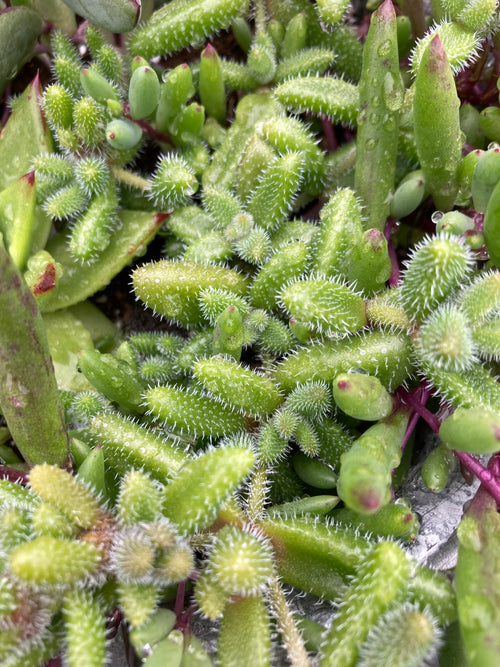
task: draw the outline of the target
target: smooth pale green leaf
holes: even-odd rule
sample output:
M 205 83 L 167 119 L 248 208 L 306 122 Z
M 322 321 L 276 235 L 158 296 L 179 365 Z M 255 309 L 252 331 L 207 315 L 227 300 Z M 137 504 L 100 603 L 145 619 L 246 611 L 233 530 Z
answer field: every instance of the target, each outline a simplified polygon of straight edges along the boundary
M 92 302 L 87 300 L 72 306 L 69 310 L 84 326 L 89 333 L 95 346 L 102 352 L 110 352 L 120 341 L 119 333 L 114 323 L 97 307 Z
M 76 20 L 75 13 L 61 0 L 11 0 L 11 6 L 24 6 L 32 9 L 40 15 L 45 21 L 69 36 L 76 32 Z
M 78 14 L 97 26 L 116 33 L 127 32 L 131 30 L 136 26 L 141 14 L 141 4 L 140 0 L 64 0 L 65 3 Z
M 363 226 L 365 230 L 374 228 L 383 231 L 386 220 L 389 214 L 391 197 L 394 190 L 398 137 L 399 110 L 403 102 L 404 91 L 399 71 L 399 55 L 398 50 L 396 16 L 391 0 L 386 0 L 372 15 L 369 29 L 363 51 L 363 60 L 359 91 L 360 112 L 357 119 L 358 128 L 356 141 L 357 151 L 357 158 L 355 170 L 355 191 L 365 206 Z M 361 283 L 358 276 L 353 279 Z
M 78 372 L 77 368 L 78 352 L 83 349 L 93 349 L 94 345 L 90 334 L 82 323 L 68 310 L 62 310 L 52 313 L 46 313 L 43 317 L 56 378 L 59 389 L 73 391 L 94 390 L 93 386 L 87 380 L 83 374 Z
M 155 235 L 165 218 L 165 214 L 124 210 L 119 212 L 121 226 L 113 235 L 110 243 L 94 262 L 85 264 L 76 263 L 69 249 L 66 236 L 62 234 L 55 235 L 46 246 L 53 259 L 64 267 L 64 272 L 50 296 L 47 294 L 41 307 L 45 313 L 73 305 L 82 301 L 109 284 L 110 280 L 122 270 L 136 256 L 142 252 Z
M 52 220 L 43 209 L 40 203 L 35 202 L 34 221 L 31 236 L 31 244 L 30 257 L 37 252 L 44 249 L 50 234 L 52 227 Z
M 50 133 L 43 116 L 39 102 L 41 91 L 40 81 L 37 75 L 23 93 L 10 117 L 0 134 L 0 188 L 3 189 L 31 170 L 34 157 L 42 152 L 53 152 L 53 143 Z
M 3 235 L 6 246 L 17 267 L 23 269 L 26 263 L 32 242 L 32 233 L 34 224 L 35 202 L 34 173 L 30 172 L 17 180 L 7 188 L 0 193 L 0 231 Z
M 452 209 L 458 189 L 457 169 L 461 158 L 462 142 L 460 127 L 459 110 L 460 104 L 452 71 L 443 46 L 437 33 L 424 52 L 416 77 L 413 104 L 414 128 L 415 141 L 420 165 L 437 209 L 445 211 Z
M 7 84 L 17 73 L 23 64 L 30 56 L 40 34 L 43 26 L 40 16 L 32 10 L 26 7 L 9 7 L 0 12 L 0 95 L 4 90 Z

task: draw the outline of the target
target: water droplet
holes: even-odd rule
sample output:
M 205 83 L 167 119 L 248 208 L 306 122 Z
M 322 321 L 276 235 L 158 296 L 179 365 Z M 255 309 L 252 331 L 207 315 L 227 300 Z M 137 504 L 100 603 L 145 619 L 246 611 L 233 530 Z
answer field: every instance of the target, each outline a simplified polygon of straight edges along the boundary
M 442 211 L 435 211 L 431 216 L 431 220 L 436 224 L 443 218 L 444 214 Z
M 379 57 L 383 57 L 387 56 L 391 48 L 391 42 L 390 40 L 386 40 L 380 44 L 377 50 Z
M 381 103 L 381 99 L 378 95 L 372 97 L 371 102 L 372 107 L 377 108 L 379 107 Z
M 373 125 L 377 125 L 378 121 L 378 116 L 375 112 L 371 112 L 369 116 L 369 122 Z
M 396 127 L 396 124 L 394 119 L 392 115 L 387 115 L 384 119 L 382 123 L 383 128 L 387 131 L 390 132 L 394 131 Z
M 358 127 L 366 122 L 367 118 L 367 116 L 366 109 L 364 109 L 358 113 L 357 121 Z
M 365 145 L 367 150 L 374 150 L 378 143 L 378 139 L 372 138 L 370 138 L 366 143 Z
M 500 144 L 497 142 L 492 142 L 487 146 L 487 150 L 491 150 L 498 149 L 500 148 Z
M 404 90 L 400 80 L 398 81 L 394 75 L 390 72 L 387 72 L 384 78 L 383 91 L 383 99 L 386 106 L 390 111 L 396 111 L 400 109 L 403 103 L 404 97 Z

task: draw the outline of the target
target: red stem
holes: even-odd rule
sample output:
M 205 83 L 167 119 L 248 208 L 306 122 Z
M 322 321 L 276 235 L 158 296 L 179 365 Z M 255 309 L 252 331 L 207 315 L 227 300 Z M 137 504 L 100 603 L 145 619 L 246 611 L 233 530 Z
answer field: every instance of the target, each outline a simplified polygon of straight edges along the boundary
M 483 485 L 495 500 L 498 506 L 500 505 L 500 458 L 496 457 L 490 458 L 489 470 L 485 467 L 474 457 L 469 453 L 452 450 L 454 454 L 465 468 L 478 478 Z M 416 423 L 418 417 L 422 417 L 435 433 L 439 432 L 440 420 L 424 406 L 429 396 L 430 392 L 428 388 L 421 386 L 411 393 L 400 387 L 398 393 L 401 400 L 409 405 L 415 410 L 415 414 L 411 418 L 406 431 L 403 442 L 403 447 L 407 442 Z
M 412 405 L 413 412 L 408 423 L 401 447 L 402 451 L 403 451 L 414 430 L 420 416 L 420 413 L 416 411 Z M 425 406 L 430 394 L 429 388 L 422 383 L 414 392 L 415 399 L 418 399 L 418 401 L 421 406 Z M 405 400 L 401 394 L 402 388 L 400 388 L 399 392 L 401 400 Z
M 7 466 L 0 465 L 0 479 L 6 479 L 13 482 L 19 483 L 24 486 L 28 486 L 28 474 Z
M 496 460 L 494 460 L 492 465 L 494 472 L 484 467 L 477 459 L 467 452 L 459 452 L 455 450 L 452 450 L 454 454 L 465 468 L 474 474 L 495 500 L 498 506 L 500 506 L 500 481 L 495 475 L 498 471 L 499 467 Z
M 129 104 L 124 102 L 124 116 L 136 124 L 147 134 L 156 140 L 165 143 L 171 143 L 172 141 L 170 137 L 162 133 L 155 129 L 144 119 L 133 119 L 129 112 Z
M 401 447 L 402 453 L 406 445 L 407 444 L 420 417 L 418 413 L 414 411 L 408 423 L 405 434 L 402 442 Z
M 407 392 L 404 388 L 400 387 L 399 389 L 399 393 L 401 400 L 411 406 L 426 422 L 435 433 L 439 432 L 440 423 L 437 417 L 429 410 L 424 406 L 429 396 L 430 391 L 424 387 L 423 394 L 421 387 L 417 388 L 414 392 Z

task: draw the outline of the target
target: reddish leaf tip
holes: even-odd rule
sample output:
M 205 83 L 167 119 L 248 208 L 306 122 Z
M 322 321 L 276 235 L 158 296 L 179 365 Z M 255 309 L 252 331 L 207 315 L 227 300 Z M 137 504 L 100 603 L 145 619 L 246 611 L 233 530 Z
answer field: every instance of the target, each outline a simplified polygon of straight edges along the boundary
M 24 180 L 31 186 L 33 186 L 35 182 L 35 170 L 33 170 L 20 177 Z

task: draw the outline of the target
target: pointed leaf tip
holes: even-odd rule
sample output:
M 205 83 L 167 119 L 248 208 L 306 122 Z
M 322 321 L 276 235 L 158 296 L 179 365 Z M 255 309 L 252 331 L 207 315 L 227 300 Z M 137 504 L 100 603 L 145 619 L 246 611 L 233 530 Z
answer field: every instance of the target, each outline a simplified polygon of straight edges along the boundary
M 202 54 L 206 57 L 216 57 L 217 53 L 216 50 L 210 42 L 208 42 Z
M 34 186 L 35 180 L 35 170 L 33 170 L 23 175 L 21 178 L 27 182 L 29 186 Z
M 395 12 L 392 0 L 384 0 L 376 11 L 379 17 L 386 19 L 390 19 L 395 17 Z
M 441 58 L 447 60 L 446 52 L 445 51 L 442 42 L 438 33 L 436 33 L 434 37 L 431 39 L 429 47 L 429 52 L 432 57 L 437 59 Z

